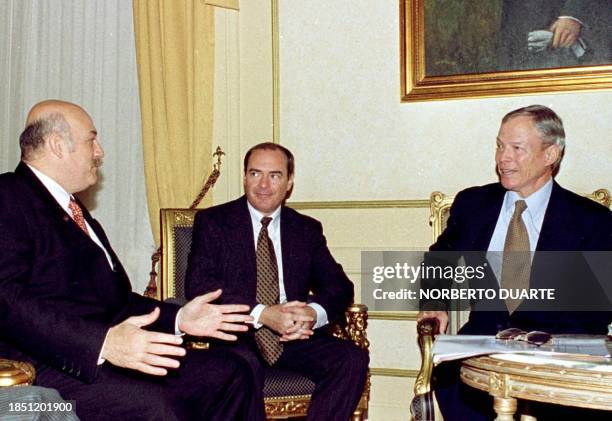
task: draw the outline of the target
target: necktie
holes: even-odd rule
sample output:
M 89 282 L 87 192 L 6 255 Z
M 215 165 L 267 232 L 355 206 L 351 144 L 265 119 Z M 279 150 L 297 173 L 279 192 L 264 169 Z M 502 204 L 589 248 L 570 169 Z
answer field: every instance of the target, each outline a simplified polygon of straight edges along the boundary
M 72 218 L 85 234 L 89 235 L 89 234 L 81 208 L 72 196 L 68 206 L 72 213 Z
M 279 303 L 279 290 L 278 269 L 273 245 L 269 237 L 267 227 L 273 218 L 265 217 L 261 221 L 262 227 L 258 236 L 256 254 L 257 280 L 256 298 L 258 303 L 266 305 L 273 305 Z M 265 326 L 262 326 L 255 334 L 255 340 L 263 358 L 271 365 L 275 363 L 283 352 L 283 346 L 280 342 L 277 334 Z
M 502 266 L 501 287 L 505 289 L 517 289 L 521 290 L 528 289 L 529 285 L 531 268 L 531 257 L 529 239 L 527 230 L 521 216 L 527 206 L 525 200 L 519 200 L 515 202 L 515 210 L 509 225 L 505 241 Z M 521 303 L 522 299 L 517 299 L 507 298 L 506 305 L 511 315 Z

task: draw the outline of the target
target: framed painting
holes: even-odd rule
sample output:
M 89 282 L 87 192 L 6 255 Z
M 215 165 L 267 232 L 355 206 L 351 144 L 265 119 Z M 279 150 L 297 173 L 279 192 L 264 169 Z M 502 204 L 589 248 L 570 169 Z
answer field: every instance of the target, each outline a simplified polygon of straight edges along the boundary
M 608 90 L 612 88 L 612 1 L 605 0 L 400 0 L 401 56 L 401 88 L 402 101 L 419 101 L 590 90 Z

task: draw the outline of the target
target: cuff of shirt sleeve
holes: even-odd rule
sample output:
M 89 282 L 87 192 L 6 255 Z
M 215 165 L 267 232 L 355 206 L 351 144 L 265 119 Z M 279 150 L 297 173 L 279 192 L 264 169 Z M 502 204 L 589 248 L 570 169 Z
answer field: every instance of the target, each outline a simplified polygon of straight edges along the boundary
M 108 335 L 110 331 L 110 329 L 109 329 L 106 334 L 101 348 L 97 362 L 98 367 L 99 366 L 103 364 L 106 360 L 103 358 L 102 357 L 102 353 L 104 349 Z
M 573 20 L 577 22 L 581 25 L 584 26 L 584 23 L 580 20 L 574 17 L 570 16 L 560 16 L 557 18 L 564 18 Z
M 179 328 L 179 318 L 181 314 L 182 310 L 182 306 L 178 311 L 176 315 L 175 322 L 175 335 L 180 336 L 184 335 L 184 332 L 181 332 Z
M 261 304 L 257 304 L 253 309 L 250 314 L 253 318 L 253 322 L 251 322 L 254 328 L 257 329 L 261 328 L 263 326 L 259 321 L 261 314 L 266 307 L 265 305 Z
M 316 303 L 312 302 L 308 304 L 308 306 L 314 309 L 317 315 L 316 323 L 314 324 L 313 329 L 316 329 L 324 326 L 328 324 L 328 319 L 327 314 L 324 308 L 320 305 Z

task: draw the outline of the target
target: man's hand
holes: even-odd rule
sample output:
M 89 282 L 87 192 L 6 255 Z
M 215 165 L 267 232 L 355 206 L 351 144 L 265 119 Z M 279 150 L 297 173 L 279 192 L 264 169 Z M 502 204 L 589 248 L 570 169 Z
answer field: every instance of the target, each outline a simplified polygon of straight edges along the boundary
M 166 368 L 176 368 L 180 366 L 177 359 L 164 356 L 174 356 L 179 357 L 185 355 L 185 349 L 181 347 L 182 338 L 176 335 L 156 332 L 150 332 L 140 328 L 152 324 L 159 316 L 160 312 L 159 308 L 155 308 L 151 313 L 139 316 L 133 316 L 109 329 L 101 354 L 102 358 L 117 366 L 132 369 L 153 375 L 162 376 L 167 374 Z
M 306 338 L 313 334 L 311 328 L 313 326 L 316 318 L 316 312 L 313 316 L 309 311 L 304 309 L 308 305 L 299 301 L 294 301 L 286 303 L 268 306 L 263 310 L 259 318 L 259 322 L 281 335 L 281 340 L 285 341 L 289 340 Z M 308 308 L 314 312 L 313 308 Z M 283 339 L 287 334 L 287 338 Z
M 445 311 L 422 311 L 417 314 L 417 323 L 424 319 L 430 318 L 434 318 L 438 320 L 439 324 L 439 333 L 446 333 L 448 325 L 448 313 Z
M 205 336 L 230 341 L 238 340 L 236 336 L 224 332 L 243 332 L 248 330 L 248 326 L 243 323 L 250 322 L 254 319 L 250 315 L 237 313 L 244 313 L 249 311 L 249 306 L 238 304 L 220 305 L 208 304 L 220 297 L 222 290 L 217 290 L 197 297 L 192 300 L 183 306 L 179 315 L 178 326 L 180 331 L 195 336 Z
M 315 324 L 317 319 L 317 315 L 316 311 L 305 303 L 297 301 L 295 301 L 284 304 L 281 310 L 283 312 L 292 314 L 294 321 L 294 325 L 288 329 L 282 336 L 280 340 L 281 342 L 285 342 L 295 340 L 302 340 L 307 339 L 314 334 L 313 327 Z M 312 321 L 300 321 L 298 320 L 304 316 L 312 318 Z
M 582 25 L 577 20 L 566 18 L 558 18 L 557 21 L 549 28 L 553 33 L 553 39 L 551 44 L 551 48 L 554 49 L 561 47 L 569 48 L 576 42 L 580 35 Z

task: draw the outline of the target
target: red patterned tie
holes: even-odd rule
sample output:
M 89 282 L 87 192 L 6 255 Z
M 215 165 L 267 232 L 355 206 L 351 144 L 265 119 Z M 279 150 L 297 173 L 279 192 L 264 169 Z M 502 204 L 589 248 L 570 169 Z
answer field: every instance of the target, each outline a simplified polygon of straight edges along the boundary
M 273 305 L 279 303 L 279 288 L 278 269 L 273 245 L 269 238 L 267 227 L 273 218 L 265 217 L 261 221 L 262 227 L 258 236 L 256 254 L 257 280 L 256 298 L 258 303 L 266 305 Z M 275 363 L 283 352 L 283 345 L 279 340 L 279 336 L 264 325 L 256 331 L 255 336 L 256 342 L 263 358 L 271 365 Z
M 85 234 L 89 235 L 89 234 L 81 208 L 78 204 L 73 197 L 70 197 L 70 201 L 68 206 L 72 213 L 72 218 Z

